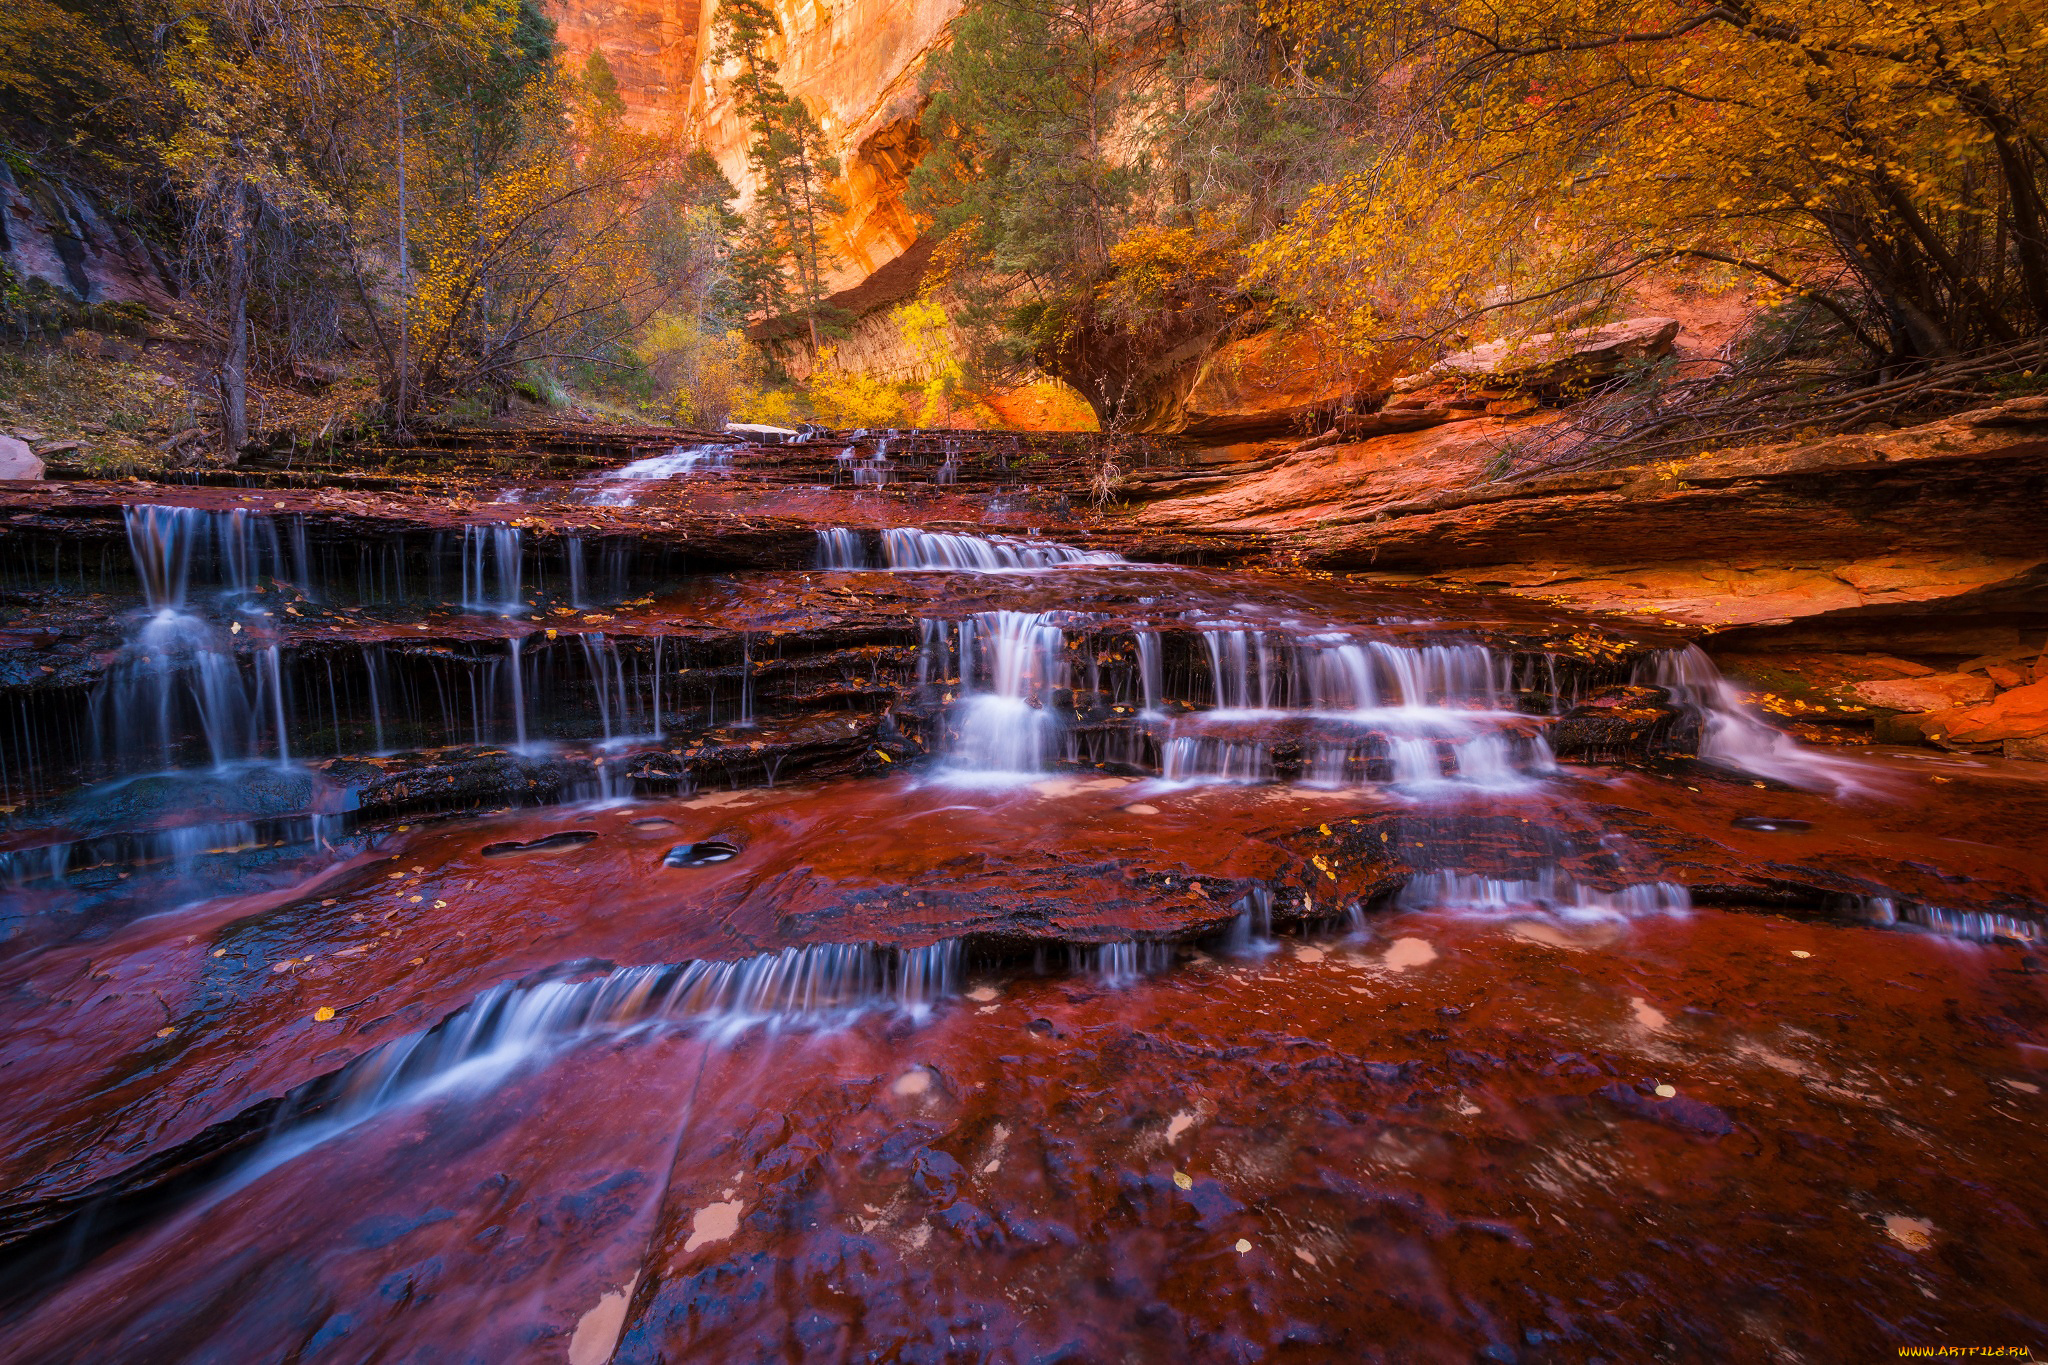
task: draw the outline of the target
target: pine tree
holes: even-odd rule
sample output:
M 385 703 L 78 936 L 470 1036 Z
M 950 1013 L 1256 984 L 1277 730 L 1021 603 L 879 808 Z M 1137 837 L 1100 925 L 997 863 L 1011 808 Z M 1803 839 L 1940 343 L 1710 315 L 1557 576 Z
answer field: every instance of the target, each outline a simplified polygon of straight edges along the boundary
M 830 189 L 841 170 L 813 113 L 775 80 L 780 70 L 769 49 L 782 30 L 772 8 L 762 0 L 728 0 L 720 6 L 714 24 L 714 55 L 719 62 L 739 62 L 740 70 L 733 84 L 734 99 L 749 126 L 748 161 L 758 186 L 756 213 L 734 258 L 743 297 L 769 317 L 801 310 L 814 354 L 819 350 L 828 250 L 823 236 L 830 218 L 846 208 Z

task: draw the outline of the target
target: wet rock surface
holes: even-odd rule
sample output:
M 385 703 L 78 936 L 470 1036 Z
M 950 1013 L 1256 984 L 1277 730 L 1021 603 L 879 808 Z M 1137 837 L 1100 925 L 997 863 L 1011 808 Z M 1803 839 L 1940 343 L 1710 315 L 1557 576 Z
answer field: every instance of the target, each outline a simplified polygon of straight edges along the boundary
M 627 430 L 583 441 L 537 434 L 516 484 L 491 448 L 396 455 L 374 489 L 329 470 L 298 489 L 65 484 L 0 495 L 0 888 L 0 1314 L 10 1359 L 615 1359 L 1852 1359 L 1962 1332 L 2025 1340 L 2042 1302 L 2036 1151 L 2048 1023 L 2048 769 L 1987 743 L 1821 753 L 1780 728 L 1973 714 L 2030 738 L 2028 624 L 1995 622 L 1970 658 L 1796 654 L 1760 714 L 1673 619 L 1596 617 L 1525 595 L 1219 563 L 1265 552 L 1258 535 L 1096 520 L 1076 496 L 1101 446 L 1000 444 L 944 433 L 653 448 Z M 416 462 L 447 455 L 466 494 L 432 497 Z

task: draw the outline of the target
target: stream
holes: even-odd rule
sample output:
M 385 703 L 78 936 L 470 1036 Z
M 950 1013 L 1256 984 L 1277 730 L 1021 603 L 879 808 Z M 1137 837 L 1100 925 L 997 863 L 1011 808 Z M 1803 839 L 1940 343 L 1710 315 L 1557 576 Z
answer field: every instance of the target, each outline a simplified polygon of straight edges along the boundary
M 1809 747 L 1774 727 L 1679 628 L 1162 548 L 1089 519 L 1056 479 L 1066 448 L 865 432 L 824 443 L 655 450 L 602 470 L 487 479 L 447 506 L 320 488 L 85 486 L 0 525 L 0 993 L 0 1361 L 1404 1361 L 1861 1360 L 1942 1342 L 2048 1343 L 2041 1124 L 2048 1115 L 2048 781 L 2039 765 L 1928 750 Z

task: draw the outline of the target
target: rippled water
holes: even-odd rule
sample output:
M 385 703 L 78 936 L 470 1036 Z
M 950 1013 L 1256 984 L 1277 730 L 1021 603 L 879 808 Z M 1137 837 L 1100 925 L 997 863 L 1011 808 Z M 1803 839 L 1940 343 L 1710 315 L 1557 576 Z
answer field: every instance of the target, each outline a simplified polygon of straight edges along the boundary
M 710 575 L 631 546 L 482 520 L 352 556 L 300 521 L 144 504 L 126 512 L 127 567 L 100 575 L 112 647 L 8 738 L 0 1235 L 1 1358 L 27 1360 L 1593 1360 L 1859 1359 L 1919 1341 L 2026 1339 L 2048 1294 L 2037 1263 L 2048 1002 L 2038 927 L 2048 906 L 2048 785 L 2027 764 L 1817 751 L 1772 727 L 1698 648 L 1580 620 L 1375 586 L 1126 563 L 1110 550 L 1009 531 L 806 524 L 785 567 Z M 670 451 L 618 469 L 606 485 L 689 479 L 728 450 Z

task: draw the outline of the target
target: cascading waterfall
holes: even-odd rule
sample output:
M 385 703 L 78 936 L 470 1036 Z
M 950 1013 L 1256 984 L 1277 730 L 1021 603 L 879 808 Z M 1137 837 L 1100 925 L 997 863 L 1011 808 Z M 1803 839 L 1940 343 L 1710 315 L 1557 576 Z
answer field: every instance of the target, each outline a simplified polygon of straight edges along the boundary
M 1450 871 L 1421 872 L 1410 880 L 1395 899 L 1399 910 L 1448 909 L 1491 917 L 1543 913 L 1570 920 L 1623 919 L 1655 914 L 1683 914 L 1692 908 L 1690 893 L 1684 885 L 1662 882 L 1626 885 L 1609 892 L 1584 887 L 1555 867 L 1545 866 L 1529 879 L 1507 879 Z
M 1273 895 L 1266 887 L 1254 887 L 1234 904 L 1238 914 L 1224 934 L 1222 949 L 1225 954 L 1233 956 L 1261 955 L 1276 950 L 1278 945 L 1272 930 Z
M 1745 705 L 1741 692 L 1722 675 L 1710 657 L 1695 644 L 1652 654 L 1637 665 L 1634 681 L 1666 689 L 1675 704 L 1695 711 L 1701 719 L 1700 758 L 1705 761 L 1802 788 L 1834 788 L 1839 794 L 1873 785 L 1874 778 L 1862 765 L 1800 745 L 1794 738 L 1764 721 Z
M 1391 708 L 1414 710 L 1452 707 L 1494 711 L 1512 706 L 1511 659 L 1485 646 L 1474 644 L 1404 646 L 1377 640 L 1357 641 L 1343 635 L 1279 636 L 1264 630 L 1224 627 L 1201 632 L 1210 658 L 1216 709 L 1254 712 L 1289 709 L 1328 713 L 1370 711 Z
M 124 510 L 126 533 L 148 609 L 159 612 L 180 610 L 184 605 L 193 542 L 206 514 L 196 509 L 137 504 Z
M 586 577 L 584 542 L 581 536 L 572 536 L 566 540 L 566 563 L 569 586 L 569 606 L 579 610 L 589 607 Z
M 515 525 L 499 524 L 465 526 L 462 553 L 462 604 L 465 611 L 506 616 L 522 615 L 528 609 L 522 595 L 523 571 L 523 530 Z
M 908 949 L 872 944 L 820 944 L 745 959 L 620 968 L 593 979 L 495 986 L 432 1029 L 386 1043 L 350 1064 L 333 1082 L 332 1099 L 310 1120 L 286 1121 L 232 1178 L 240 1184 L 379 1114 L 468 1084 L 488 1085 L 527 1061 L 580 1038 L 663 1024 L 692 1027 L 723 1043 L 756 1029 L 843 1027 L 864 1013 L 892 1009 L 917 1020 L 960 991 L 965 953 L 959 939 Z
M 640 705 L 642 678 L 638 659 L 623 657 L 616 644 L 602 632 L 590 632 L 580 637 L 584 661 L 598 705 L 602 741 L 607 748 L 619 743 L 660 738 L 662 710 L 661 697 L 666 638 L 656 636 L 646 686 L 651 695 L 644 713 Z
M 1410 646 L 1333 634 L 1297 635 L 1224 625 L 1200 631 L 1210 666 L 1213 708 L 1177 717 L 1159 740 L 1162 776 L 1173 781 L 1261 782 L 1274 780 L 1270 740 L 1212 733 L 1214 727 L 1276 722 L 1309 728 L 1301 740 L 1303 781 L 1320 786 L 1357 786 L 1383 771 L 1396 785 L 1413 786 L 1449 781 L 1486 788 L 1513 788 L 1555 767 L 1546 741 L 1519 720 L 1510 657 L 1475 643 Z M 1144 631 L 1137 635 L 1149 713 L 1157 709 Z
M 728 446 L 717 444 L 678 446 L 660 455 L 639 459 L 607 473 L 604 477 L 609 480 L 657 480 L 688 476 L 703 472 L 730 470 L 732 466 L 732 452 Z
M 1143 693 L 1142 716 L 1148 718 L 1160 716 L 1164 690 L 1164 673 L 1160 638 L 1156 631 L 1141 629 L 1135 633 L 1135 647 L 1139 662 L 1140 683 Z
M 218 524 L 223 533 L 233 523 L 197 509 L 136 505 L 125 510 L 127 536 L 144 592 L 146 611 L 90 699 L 96 764 L 130 769 L 143 754 L 165 769 L 176 766 L 187 735 L 202 736 L 214 768 L 250 756 L 266 699 L 281 708 L 283 691 L 275 646 L 263 653 L 254 697 L 221 630 L 186 609 L 193 554 Z M 246 557 L 222 555 L 222 562 L 242 566 L 230 589 L 239 592 L 252 585 Z M 278 742 L 281 755 L 287 743 L 280 727 Z M 231 544 L 244 544 L 240 525 Z
M 1122 564 L 1122 557 L 1108 552 L 1088 551 L 1057 542 L 1032 539 L 927 532 L 917 528 L 893 528 L 882 532 L 883 560 L 888 568 L 902 570 L 1009 571 L 1079 565 Z
M 279 534 L 279 518 L 242 508 L 222 511 L 152 504 L 133 504 L 124 510 L 127 538 L 148 607 L 157 610 L 186 608 L 191 578 L 203 576 L 237 602 L 260 593 L 263 578 L 290 583 L 305 597 L 316 600 L 319 596 L 303 516 L 286 519 L 284 537 Z
M 817 548 L 814 561 L 815 567 L 826 570 L 861 570 L 871 567 L 863 541 L 858 533 L 845 527 L 816 530 Z
M 1050 691 L 1067 685 L 1064 632 L 1039 613 L 994 611 L 950 623 L 926 623 L 927 656 L 937 649 L 941 670 L 956 660 L 962 694 L 954 710 L 958 734 L 947 755 L 946 768 L 957 774 L 1008 776 L 1043 773 L 1059 726 L 1046 705 Z M 989 681 L 985 691 L 976 684 L 983 673 Z M 921 676 L 930 677 L 930 669 L 921 666 Z

